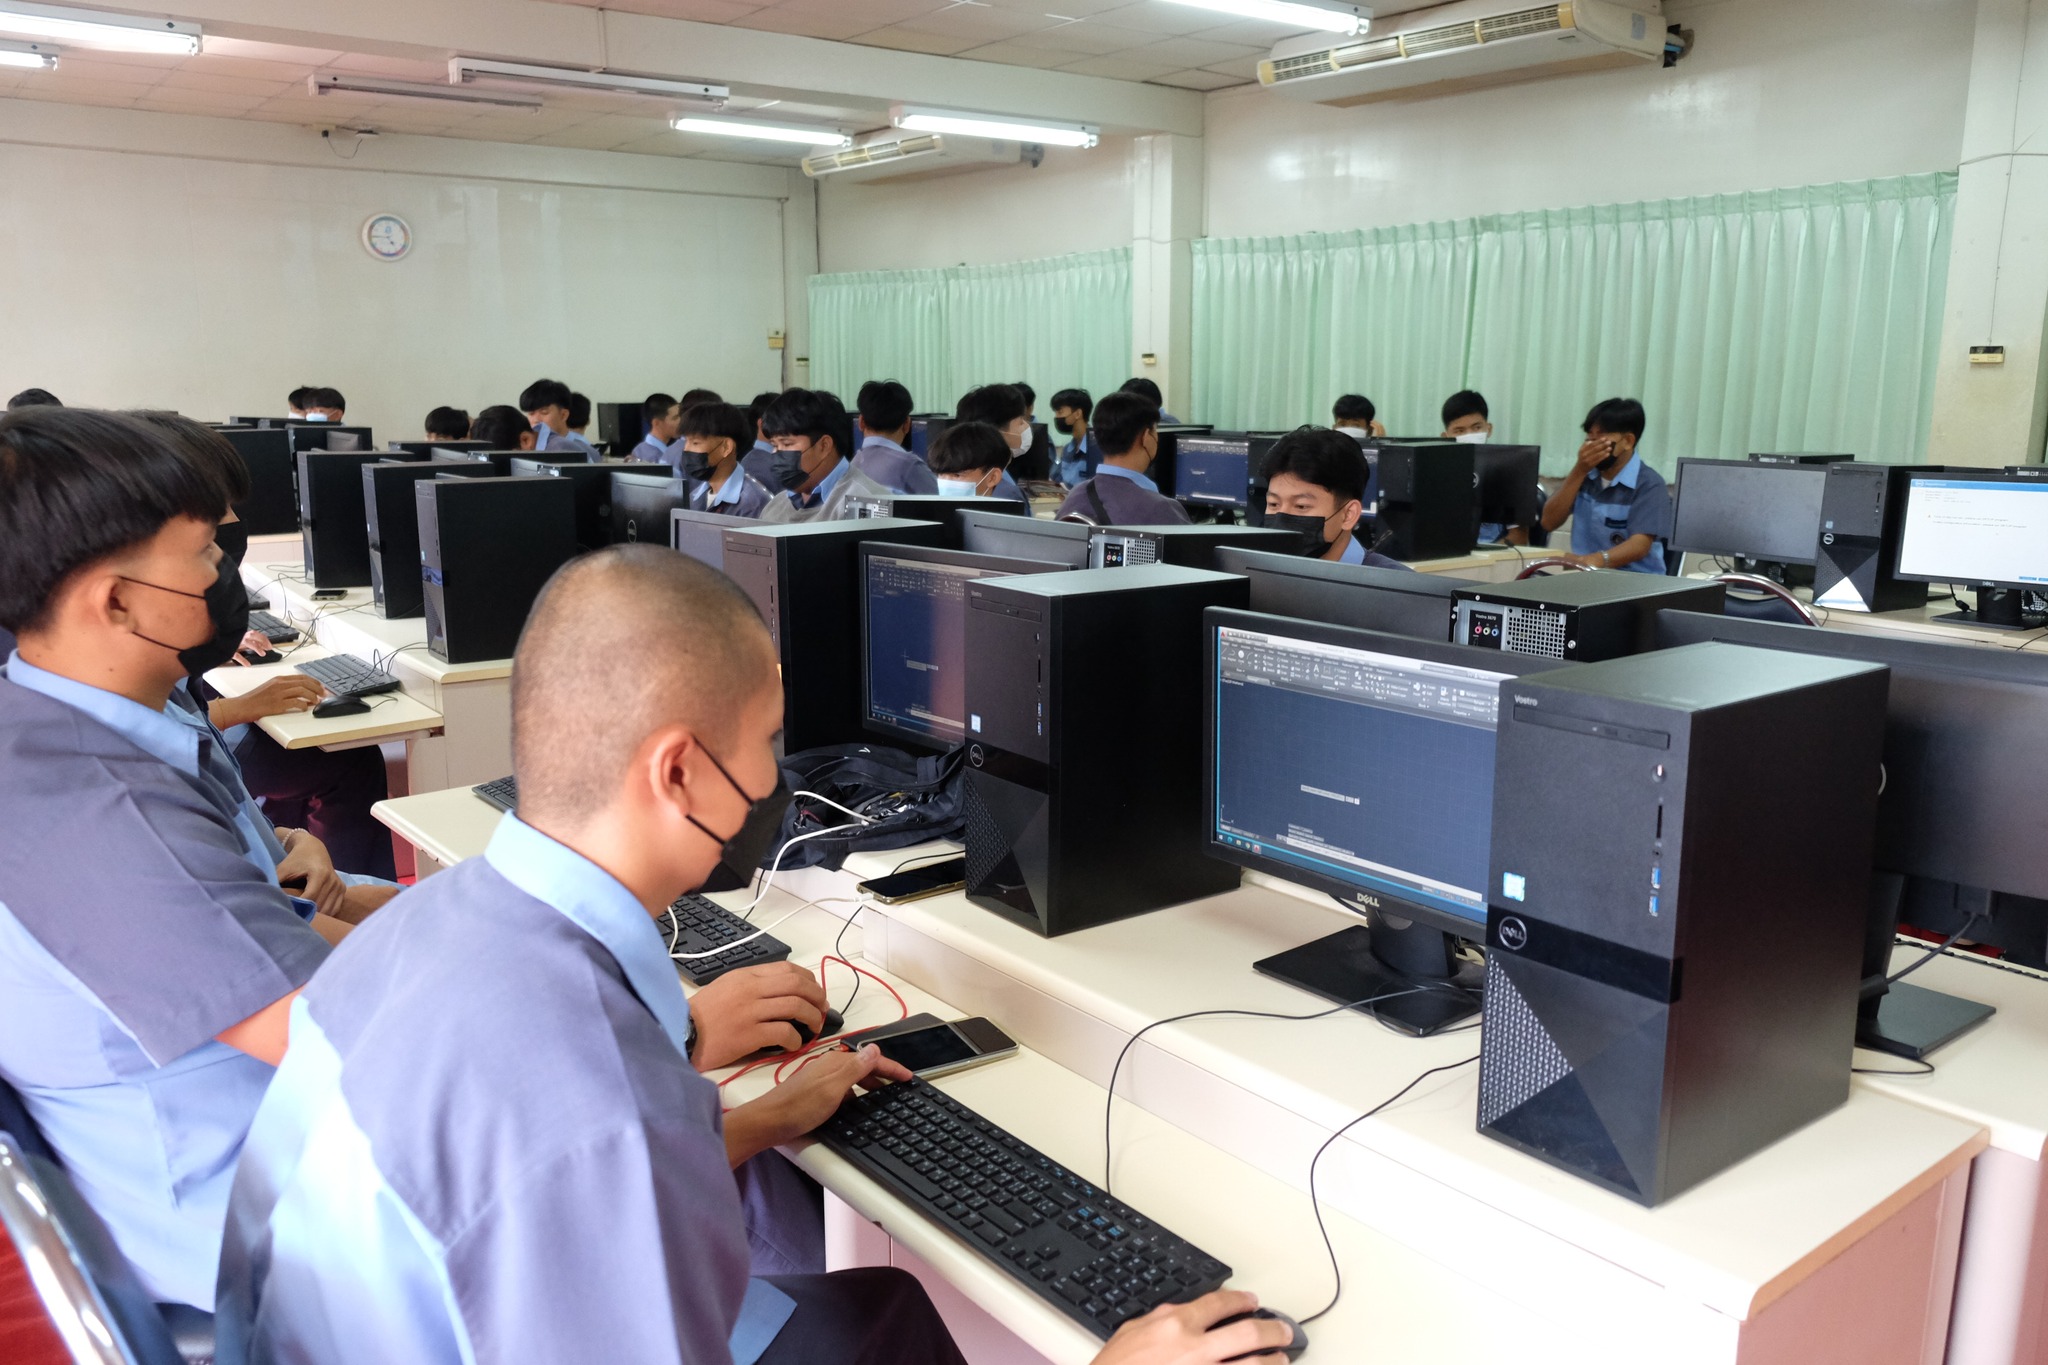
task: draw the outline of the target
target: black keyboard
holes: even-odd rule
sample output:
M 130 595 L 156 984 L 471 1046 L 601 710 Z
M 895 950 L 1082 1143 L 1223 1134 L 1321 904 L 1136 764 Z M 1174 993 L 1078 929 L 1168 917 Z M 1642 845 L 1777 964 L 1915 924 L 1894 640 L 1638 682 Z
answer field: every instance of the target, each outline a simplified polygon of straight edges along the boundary
M 732 970 L 786 960 L 793 950 L 785 943 L 765 934 L 740 944 L 734 941 L 757 933 L 757 928 L 737 914 L 700 895 L 687 894 L 677 900 L 656 924 L 670 944 L 670 953 L 695 954 L 735 944 L 716 955 L 676 961 L 677 968 L 692 985 L 703 986 Z
M 259 610 L 252 610 L 249 617 L 249 628 L 262 634 L 273 644 L 288 643 L 300 639 L 301 632 L 270 612 Z
M 1101 1337 L 1163 1303 L 1186 1302 L 1219 1288 L 1232 1273 L 1231 1268 L 1090 1184 L 927 1082 L 915 1080 L 850 1097 L 818 1133 L 830 1148 L 914 1204 L 1054 1307 Z
M 333 655 L 306 661 L 296 665 L 298 671 L 319 681 L 331 693 L 339 697 L 360 697 L 396 691 L 400 686 L 399 680 L 387 672 L 347 655 Z
M 508 776 L 473 786 L 472 791 L 479 797 L 501 811 L 511 813 L 516 811 L 517 799 L 517 785 L 515 776 Z

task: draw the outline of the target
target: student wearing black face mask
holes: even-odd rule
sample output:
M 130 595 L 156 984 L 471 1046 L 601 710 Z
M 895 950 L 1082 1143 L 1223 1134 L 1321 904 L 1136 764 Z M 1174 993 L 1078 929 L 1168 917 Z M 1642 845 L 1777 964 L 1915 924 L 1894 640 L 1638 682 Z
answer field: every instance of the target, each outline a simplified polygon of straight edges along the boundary
M 834 394 L 793 388 L 780 395 L 765 413 L 760 427 L 775 448 L 773 468 L 777 483 L 799 511 L 823 507 L 850 466 L 848 459 L 854 448 L 853 421 Z
M 1362 519 L 1369 470 L 1356 440 L 1339 431 L 1306 426 L 1286 435 L 1269 450 L 1264 470 L 1267 482 L 1265 527 L 1293 532 L 1300 538 L 1297 552 L 1305 557 L 1384 568 L 1406 568 L 1400 562 L 1373 552 L 1359 538 L 1371 524 Z
M 744 409 L 726 403 L 701 403 L 688 408 L 681 417 L 681 474 L 692 482 L 690 501 L 691 508 L 756 519 L 770 501 L 773 494 L 742 467 L 742 459 L 751 446 L 754 424 Z

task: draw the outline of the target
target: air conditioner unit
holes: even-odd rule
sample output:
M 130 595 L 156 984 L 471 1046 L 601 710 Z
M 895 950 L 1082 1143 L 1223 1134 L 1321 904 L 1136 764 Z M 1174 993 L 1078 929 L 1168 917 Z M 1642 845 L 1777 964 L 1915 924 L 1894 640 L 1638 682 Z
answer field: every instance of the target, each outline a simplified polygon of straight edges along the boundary
M 1659 0 L 1565 0 L 1541 5 L 1512 7 L 1497 0 L 1466 0 L 1396 16 L 1390 32 L 1379 27 L 1356 38 L 1309 35 L 1280 42 L 1258 70 L 1262 86 L 1298 99 L 1347 107 L 1388 98 L 1442 94 L 1541 76 L 1658 62 L 1666 55 L 1667 29 Z
M 1017 164 L 1036 166 L 1043 160 L 1044 148 L 1037 144 L 957 135 L 888 131 L 871 135 L 848 148 L 806 157 L 801 164 L 806 175 L 813 178 L 837 177 L 849 182 L 920 179 Z

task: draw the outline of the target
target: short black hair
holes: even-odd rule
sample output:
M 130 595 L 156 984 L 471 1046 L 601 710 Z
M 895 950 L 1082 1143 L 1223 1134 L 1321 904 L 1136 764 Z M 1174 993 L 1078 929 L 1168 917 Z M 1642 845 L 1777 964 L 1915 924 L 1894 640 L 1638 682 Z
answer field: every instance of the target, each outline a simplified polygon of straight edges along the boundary
M 39 388 L 29 388 L 18 393 L 9 399 L 6 405 L 7 410 L 11 411 L 34 406 L 63 406 L 60 400 L 46 390 Z
M 960 399 L 955 412 L 955 419 L 962 422 L 979 421 L 1001 429 L 1028 415 L 1029 410 L 1021 393 L 1010 384 L 991 384 L 972 389 Z
M 472 422 L 471 435 L 473 439 L 487 443 L 491 450 L 518 450 L 520 434 L 532 429 L 523 412 L 508 405 L 493 405 L 481 411 Z
M 0 628 L 17 634 L 40 626 L 63 583 L 79 569 L 150 539 L 172 520 L 183 516 L 211 523 L 222 515 L 222 489 L 216 479 L 149 426 L 118 414 L 88 409 L 38 406 L 0 416 Z
M 843 459 L 851 459 L 854 453 L 852 420 L 837 397 L 827 391 L 792 388 L 777 396 L 764 415 L 761 428 L 767 436 L 802 436 L 814 441 L 828 437 L 833 440 L 837 454 Z
M 930 443 L 926 462 L 935 474 L 954 474 L 990 469 L 1006 470 L 1012 454 L 1008 441 L 1001 430 L 985 422 L 967 421 L 952 423 Z
M 1284 473 L 1333 492 L 1340 506 L 1349 501 L 1363 502 L 1368 482 L 1368 467 L 1363 450 L 1355 438 L 1328 428 L 1305 426 L 1283 436 L 1266 454 L 1261 480 L 1267 482 Z
M 540 379 L 527 386 L 519 396 L 519 410 L 523 413 L 531 413 L 550 406 L 560 406 L 567 410 L 573 393 L 566 384 L 553 379 Z
M 591 417 L 592 408 L 591 399 L 580 393 L 572 392 L 568 406 L 568 425 L 573 428 L 587 427 Z
M 339 390 L 331 387 L 324 387 L 309 391 L 311 406 L 346 411 L 346 400 Z
M 663 392 L 657 392 L 648 396 L 643 402 L 642 409 L 644 420 L 650 424 L 667 416 L 669 410 L 678 406 L 678 400 L 673 396 Z
M 298 386 L 288 393 L 288 405 L 292 410 L 304 411 L 311 407 L 319 405 L 317 401 L 320 391 L 316 386 Z
M 1056 392 L 1049 401 L 1051 408 L 1056 411 L 1062 407 L 1081 412 L 1085 418 L 1092 416 L 1095 404 L 1088 391 L 1078 388 L 1067 388 Z
M 246 462 L 238 450 L 214 429 L 171 411 L 155 410 L 138 410 L 125 414 L 152 429 L 215 481 L 220 490 L 220 508 L 215 519 L 224 517 L 228 509 L 250 498 L 253 486 Z
M 1027 412 L 1035 409 L 1037 396 L 1036 391 L 1031 385 L 1022 381 L 1014 381 L 1011 386 L 1016 389 L 1025 400 Z
M 441 406 L 433 409 L 426 417 L 424 427 L 427 437 L 457 440 L 466 439 L 470 431 L 470 417 L 466 410 L 450 406 Z
M 1100 449 L 1105 456 L 1121 456 L 1132 450 L 1146 430 L 1156 428 L 1161 420 L 1160 408 L 1144 396 L 1126 389 L 1106 396 L 1095 409 L 1092 422 Z
M 1369 424 L 1376 419 L 1377 412 L 1375 404 L 1369 398 L 1356 394 L 1347 394 L 1340 397 L 1333 405 L 1333 421 L 1361 422 Z
M 1483 420 L 1490 421 L 1490 411 L 1485 397 L 1474 390 L 1462 390 L 1446 400 L 1442 408 L 1442 423 L 1446 430 L 1455 422 L 1471 416 L 1477 416 Z
M 708 402 L 693 405 L 685 409 L 682 416 L 681 434 L 686 437 L 728 438 L 734 442 L 734 457 L 743 455 L 752 448 L 755 438 L 755 426 L 745 409 L 721 402 Z
M 767 410 L 780 396 L 779 391 L 765 391 L 754 396 L 748 405 L 748 410 L 752 418 L 757 424 L 761 422 Z
M 1639 442 L 1646 428 L 1646 412 L 1640 401 L 1632 398 L 1610 398 L 1595 405 L 1588 414 L 1581 429 L 1590 434 L 1595 427 L 1608 434 L 1632 434 Z
M 863 384 L 857 395 L 857 410 L 866 430 L 879 433 L 896 431 L 909 423 L 914 407 L 913 397 L 905 385 L 895 380 L 872 380 Z
M 1133 377 L 1124 383 L 1118 391 L 1138 395 L 1147 399 L 1156 407 L 1163 409 L 1164 403 L 1162 391 L 1154 381 L 1143 377 Z
M 685 410 L 700 403 L 722 403 L 724 400 L 718 392 L 707 388 L 694 388 L 685 392 L 679 401 Z

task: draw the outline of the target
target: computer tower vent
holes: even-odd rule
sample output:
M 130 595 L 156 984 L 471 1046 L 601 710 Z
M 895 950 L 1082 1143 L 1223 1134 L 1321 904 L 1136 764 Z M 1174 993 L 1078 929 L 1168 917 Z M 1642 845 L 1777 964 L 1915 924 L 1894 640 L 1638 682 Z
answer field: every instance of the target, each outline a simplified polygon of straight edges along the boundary
M 1567 657 L 1568 632 L 1567 623 L 1562 614 L 1548 611 L 1509 607 L 1506 611 L 1504 648 L 1509 652 L 1535 656 L 1562 659 Z
M 987 807 L 974 783 L 965 782 L 964 790 L 966 881 L 971 887 L 989 883 L 999 866 L 1010 857 L 1010 842 L 1008 834 Z
M 1483 1053 L 1479 1095 L 1481 1127 L 1492 1125 L 1570 1074 L 1571 1064 L 1505 973 L 1489 961 L 1484 996 L 1483 1025 L 1493 1045 Z

